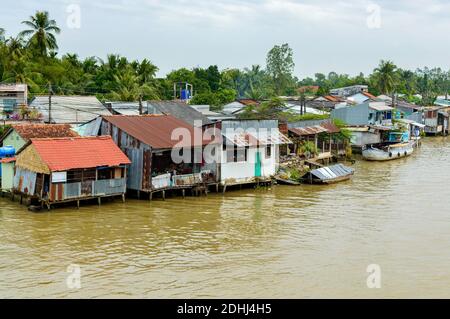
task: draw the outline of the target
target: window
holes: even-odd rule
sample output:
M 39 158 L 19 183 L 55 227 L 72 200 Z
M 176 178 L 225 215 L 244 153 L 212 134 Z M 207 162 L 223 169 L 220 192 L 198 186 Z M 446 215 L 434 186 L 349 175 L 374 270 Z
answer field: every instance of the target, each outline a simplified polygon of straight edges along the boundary
M 67 172 L 67 183 L 77 183 L 82 181 L 82 170 L 72 170 Z
M 235 162 L 243 162 L 247 161 L 247 152 L 246 148 L 239 148 L 235 147 L 234 154 L 235 154 L 234 159 L 235 157 Z
M 247 148 L 239 148 L 235 146 L 233 148 L 229 149 L 226 151 L 227 155 L 227 161 L 228 163 L 235 162 L 246 162 L 247 160 Z
M 234 162 L 234 149 L 227 149 L 226 152 L 227 158 L 226 156 L 227 160 L 227 163 L 231 163 Z
M 272 154 L 272 149 L 271 145 L 267 145 L 269 146 L 266 146 L 266 148 L 265 152 L 266 158 L 270 158 Z

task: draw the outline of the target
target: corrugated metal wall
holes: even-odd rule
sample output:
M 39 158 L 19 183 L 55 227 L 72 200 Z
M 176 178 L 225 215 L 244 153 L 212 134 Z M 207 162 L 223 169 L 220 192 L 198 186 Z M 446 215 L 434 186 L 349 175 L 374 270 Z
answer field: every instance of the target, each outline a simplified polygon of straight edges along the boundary
M 22 193 L 30 195 L 34 195 L 36 182 L 36 178 L 37 174 L 34 172 L 18 167 L 16 167 L 16 172 L 14 178 L 14 189 Z

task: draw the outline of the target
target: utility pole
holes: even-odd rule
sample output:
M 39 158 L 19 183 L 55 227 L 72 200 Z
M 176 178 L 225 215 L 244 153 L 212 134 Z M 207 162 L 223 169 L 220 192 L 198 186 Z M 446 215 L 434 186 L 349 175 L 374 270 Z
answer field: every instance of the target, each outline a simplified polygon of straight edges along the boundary
M 143 113 L 142 97 L 142 94 L 140 94 L 139 97 L 139 115 L 142 115 Z
M 53 93 L 51 83 L 49 83 L 49 88 L 48 86 L 49 94 L 49 108 L 48 115 L 49 119 L 48 120 L 49 124 L 51 124 L 51 120 L 52 120 L 51 116 L 52 100 L 52 95 Z

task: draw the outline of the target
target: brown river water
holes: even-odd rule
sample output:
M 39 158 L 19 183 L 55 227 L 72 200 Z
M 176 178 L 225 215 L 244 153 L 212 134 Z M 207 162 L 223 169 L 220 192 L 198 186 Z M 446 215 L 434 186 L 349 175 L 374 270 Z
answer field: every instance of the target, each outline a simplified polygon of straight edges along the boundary
M 330 186 L 275 186 L 270 189 L 228 191 L 226 195 L 209 194 L 207 198 L 170 198 L 166 200 L 111 202 L 100 206 L 83 206 L 79 211 L 70 207 L 39 214 L 29 213 L 25 207 L 0 197 L 0 297 L 139 298 L 207 298 L 234 297 L 248 298 L 371 297 L 450 297 L 450 138 L 435 137 L 425 140 L 421 148 L 411 157 L 390 162 L 372 163 L 358 160 L 354 166 L 356 172 L 352 181 Z M 381 289 L 369 289 L 366 284 L 367 266 L 377 263 L 381 269 Z M 72 264 L 80 265 L 81 272 L 81 289 L 71 289 L 66 285 L 67 267 Z

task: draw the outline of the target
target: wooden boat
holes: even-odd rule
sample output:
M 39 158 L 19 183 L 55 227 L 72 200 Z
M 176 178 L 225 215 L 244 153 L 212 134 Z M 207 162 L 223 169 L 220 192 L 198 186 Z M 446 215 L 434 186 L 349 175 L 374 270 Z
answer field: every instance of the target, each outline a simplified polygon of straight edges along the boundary
M 406 143 L 384 143 L 374 144 L 367 147 L 362 151 L 362 155 L 364 159 L 371 161 L 385 161 L 397 159 L 409 156 L 414 152 L 414 146 L 412 142 Z
M 331 184 L 344 181 L 349 180 L 354 173 L 353 169 L 342 164 L 337 164 L 332 166 L 319 168 L 319 169 L 312 170 L 303 175 L 301 179 L 303 182 L 311 184 Z
M 301 183 L 295 181 L 290 179 L 286 179 L 279 176 L 276 176 L 274 177 L 277 183 L 277 184 L 284 185 L 301 185 Z

